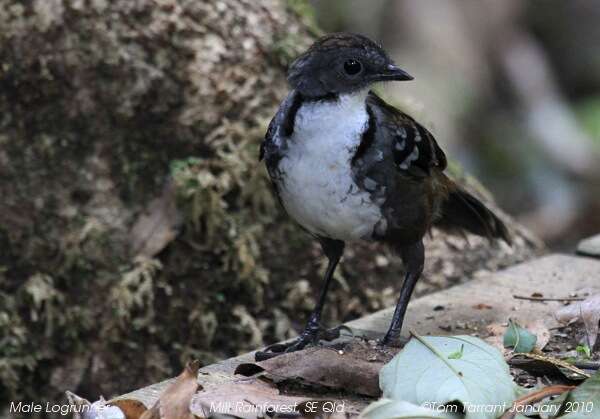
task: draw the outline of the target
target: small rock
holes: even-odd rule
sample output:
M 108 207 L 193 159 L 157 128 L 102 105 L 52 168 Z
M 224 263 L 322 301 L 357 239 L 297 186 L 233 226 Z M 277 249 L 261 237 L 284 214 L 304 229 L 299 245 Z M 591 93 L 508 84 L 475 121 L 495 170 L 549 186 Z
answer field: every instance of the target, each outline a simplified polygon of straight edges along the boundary
M 583 255 L 600 258 L 600 234 L 583 240 L 578 244 L 577 249 L 577 253 Z

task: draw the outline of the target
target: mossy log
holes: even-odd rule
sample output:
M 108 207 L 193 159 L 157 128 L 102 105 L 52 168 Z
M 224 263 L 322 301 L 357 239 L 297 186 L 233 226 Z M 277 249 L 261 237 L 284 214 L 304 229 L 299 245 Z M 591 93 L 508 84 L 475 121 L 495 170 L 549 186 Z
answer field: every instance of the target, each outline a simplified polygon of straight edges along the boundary
M 257 162 L 258 146 L 269 119 L 286 92 L 285 67 L 291 58 L 307 47 L 317 32 L 304 1 L 192 0 L 3 0 L 0 9 L 0 320 L 0 400 L 56 398 L 67 389 L 92 397 L 120 393 L 174 374 L 190 356 L 209 361 L 289 336 L 311 307 L 321 265 L 314 263 L 319 250 L 279 209 L 270 192 L 263 167 Z M 350 247 L 327 313 L 331 322 L 346 320 L 392 303 L 401 280 L 401 264 L 387 253 L 367 244 Z M 516 235 L 514 249 L 490 247 L 483 240 L 471 238 L 468 252 L 464 241 L 435 232 L 428 246 L 427 276 L 418 291 L 422 293 L 463 279 L 482 269 L 495 269 L 526 259 L 538 251 L 537 241 L 508 217 L 504 217 Z

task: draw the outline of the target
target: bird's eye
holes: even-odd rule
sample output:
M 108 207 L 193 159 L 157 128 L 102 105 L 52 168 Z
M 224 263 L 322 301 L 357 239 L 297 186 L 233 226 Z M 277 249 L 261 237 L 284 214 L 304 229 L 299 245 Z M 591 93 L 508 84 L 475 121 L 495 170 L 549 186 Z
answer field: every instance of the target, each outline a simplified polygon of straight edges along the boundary
M 350 59 L 344 62 L 344 70 L 348 75 L 353 76 L 358 74 L 362 70 L 362 66 L 360 62 L 356 60 L 352 59 Z

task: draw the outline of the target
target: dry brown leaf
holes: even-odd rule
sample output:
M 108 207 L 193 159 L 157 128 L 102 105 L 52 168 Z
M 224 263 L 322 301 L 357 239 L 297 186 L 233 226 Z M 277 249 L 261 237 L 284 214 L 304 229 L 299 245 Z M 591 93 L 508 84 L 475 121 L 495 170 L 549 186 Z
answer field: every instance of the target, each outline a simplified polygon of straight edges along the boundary
M 92 405 L 88 400 L 77 395 L 69 391 L 66 391 L 66 395 L 69 403 L 74 409 L 73 419 L 84 419 L 84 418 L 81 412 L 86 412 L 91 410 Z
M 151 408 L 147 410 L 141 415 L 139 419 L 161 419 L 160 416 L 160 410 L 159 403 L 157 400 L 157 403 Z
M 583 321 L 585 328 L 589 347 L 593 348 L 597 340 L 599 330 L 600 314 L 600 294 L 595 294 L 580 302 L 563 307 L 556 311 L 555 316 L 558 321 L 564 324 L 579 320 Z
M 158 400 L 153 407 L 142 414 L 140 419 L 193 419 L 195 418 L 190 409 L 190 403 L 193 396 L 200 387 L 197 380 L 197 375 L 199 367 L 199 361 L 192 361 L 187 364 L 183 371 L 161 394 Z
M 584 371 L 578 368 L 563 360 L 549 356 L 541 354 L 531 353 L 521 353 L 515 356 L 522 356 L 531 359 L 550 364 L 558 369 L 562 368 L 572 372 L 576 375 L 586 378 L 590 378 L 590 375 Z M 520 366 L 520 368 L 525 369 L 524 366 Z
M 508 362 L 510 366 L 523 370 L 536 377 L 542 377 L 542 376 L 558 378 L 562 379 L 566 378 L 572 381 L 576 381 L 585 380 L 588 376 L 586 373 L 567 363 L 563 363 L 561 359 L 552 358 L 551 361 L 544 355 L 536 354 L 517 354 L 509 359 Z M 554 360 L 562 362 L 559 364 L 555 363 Z M 544 358 L 536 358 L 539 356 Z M 532 355 L 533 357 L 527 356 Z
M 505 357 L 509 355 L 512 351 L 509 349 L 504 347 L 503 341 L 503 337 L 505 332 L 507 328 L 507 324 L 493 323 L 486 326 L 486 331 L 488 332 L 488 336 L 484 338 L 484 342 L 485 341 L 499 350 Z
M 175 197 L 175 187 L 172 182 L 168 182 L 160 196 L 149 203 L 147 208 L 138 218 L 131 229 L 130 236 L 131 255 L 140 256 L 153 257 L 166 247 L 176 236 L 178 227 L 182 220 L 181 215 L 177 209 Z
M 538 319 L 534 320 L 518 321 L 519 325 L 532 333 L 536 336 L 536 349 L 541 350 L 546 346 L 550 339 L 550 332 L 548 328 L 542 320 Z M 486 326 L 486 329 L 489 334 L 484 340 L 501 351 L 505 356 L 513 351 L 504 347 L 503 341 L 503 337 L 508 326 L 507 324 L 494 323 Z
M 550 339 L 550 331 L 546 325 L 543 321 L 538 319 L 530 322 L 525 322 L 523 327 L 524 327 L 532 333 L 537 336 L 536 347 L 538 350 L 542 350 L 548 343 Z
M 298 411 L 302 419 L 349 419 L 358 416 L 358 413 L 364 409 L 364 407 L 354 413 L 351 409 L 346 410 L 346 405 L 330 400 L 309 400 L 298 404 Z M 273 419 L 277 419 L 276 415 Z
M 243 418 L 254 419 L 258 416 L 268 416 L 264 414 L 267 409 L 277 409 L 280 414 L 290 414 L 297 410 L 300 404 L 307 399 L 281 395 L 276 386 L 256 378 L 245 378 L 221 384 L 198 393 L 192 398 L 191 411 L 199 417 L 206 417 L 217 414 L 230 415 Z
M 342 389 L 352 393 L 376 397 L 381 394 L 378 375 L 385 362 L 389 361 L 395 353 L 384 352 L 359 342 L 354 342 L 343 349 L 339 351 L 332 348 L 313 347 L 300 351 L 284 354 L 261 362 L 239 365 L 235 373 L 250 376 L 265 371 L 275 380 L 288 379 L 300 381 L 303 385 L 315 385 L 338 389 Z

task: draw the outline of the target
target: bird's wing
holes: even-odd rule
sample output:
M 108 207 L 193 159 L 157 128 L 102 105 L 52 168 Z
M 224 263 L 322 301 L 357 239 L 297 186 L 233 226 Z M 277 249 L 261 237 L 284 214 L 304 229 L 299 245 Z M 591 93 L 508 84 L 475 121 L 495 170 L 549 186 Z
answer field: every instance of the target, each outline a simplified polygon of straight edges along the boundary
M 367 99 L 367 104 L 378 119 L 377 134 L 387 137 L 386 143 L 391 144 L 394 162 L 398 171 L 411 177 L 421 178 L 429 175 L 432 167 L 442 171 L 446 168 L 447 164 L 446 156 L 430 132 L 412 118 L 387 103 L 371 91 Z
M 278 161 L 279 148 L 283 146 L 276 141 L 276 137 L 288 138 L 292 135 L 294 128 L 294 123 L 296 114 L 302 104 L 303 100 L 302 95 L 294 90 L 292 90 L 281 104 L 277 112 L 271 121 L 269 125 L 263 141 L 260 147 L 259 161 L 266 157 L 268 165 L 271 157 Z
M 273 140 L 273 135 L 274 137 L 276 127 L 277 119 L 277 114 L 270 122 L 264 138 L 260 145 L 259 157 L 259 161 L 262 161 L 265 156 L 266 150 L 269 145 Z
M 275 137 L 277 134 L 278 128 L 282 123 L 285 116 L 286 108 L 287 108 L 285 100 L 280 107 L 275 115 L 270 122 L 263 141 L 260 146 L 259 161 L 261 161 L 266 157 L 268 162 L 270 155 L 278 153 L 278 148 L 275 143 Z

